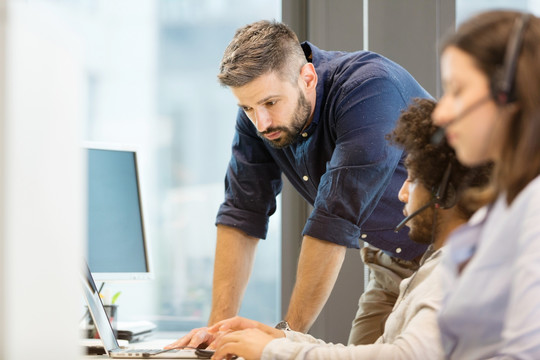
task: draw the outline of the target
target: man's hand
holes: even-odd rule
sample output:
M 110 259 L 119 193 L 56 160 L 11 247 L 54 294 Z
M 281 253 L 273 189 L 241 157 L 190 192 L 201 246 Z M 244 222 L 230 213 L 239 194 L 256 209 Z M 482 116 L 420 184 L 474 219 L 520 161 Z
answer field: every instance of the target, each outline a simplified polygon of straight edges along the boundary
M 192 329 L 189 333 L 178 340 L 164 347 L 166 349 L 170 349 L 186 347 L 201 348 L 205 348 L 209 346 L 215 340 L 217 333 L 209 333 L 207 327 L 201 327 L 203 328 Z
M 258 329 L 250 329 L 235 331 L 225 335 L 216 341 L 216 351 L 212 357 L 212 359 L 218 360 L 225 359 L 230 359 L 234 355 L 244 358 L 246 360 L 253 360 L 260 359 L 265 346 L 275 338 Z
M 231 331 L 235 331 L 256 328 L 275 338 L 284 337 L 283 331 L 274 328 L 256 321 L 237 316 L 232 318 L 221 321 L 212 326 L 208 328 L 208 332 L 212 334 L 216 334 L 220 333 L 222 334 L 227 333 Z

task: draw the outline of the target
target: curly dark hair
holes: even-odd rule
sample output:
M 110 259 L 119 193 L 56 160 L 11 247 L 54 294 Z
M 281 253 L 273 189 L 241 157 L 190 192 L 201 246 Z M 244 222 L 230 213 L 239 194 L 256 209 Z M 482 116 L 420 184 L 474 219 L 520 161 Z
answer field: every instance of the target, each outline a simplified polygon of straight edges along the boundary
M 451 163 L 451 172 L 448 186 L 456 190 L 458 208 L 466 219 L 474 213 L 481 204 L 471 203 L 470 199 L 460 196 L 466 188 L 479 188 L 487 185 L 492 168 L 492 164 L 471 168 L 462 165 L 457 159 L 455 152 L 445 140 L 439 145 L 434 145 L 431 140 L 438 127 L 433 124 L 431 115 L 437 103 L 433 100 L 417 98 L 407 109 L 402 112 L 395 128 L 386 138 L 392 143 L 404 149 L 407 154 L 406 165 L 410 178 L 416 180 L 428 189 L 435 192 L 441 182 L 446 169 Z

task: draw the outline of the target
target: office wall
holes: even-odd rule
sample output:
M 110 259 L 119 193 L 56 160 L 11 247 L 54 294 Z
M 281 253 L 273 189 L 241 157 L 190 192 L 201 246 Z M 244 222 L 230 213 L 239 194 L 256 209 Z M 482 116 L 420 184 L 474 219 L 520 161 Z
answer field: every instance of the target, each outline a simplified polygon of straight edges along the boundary
M 0 152 L 0 277 L 0 340 L 0 359 L 35 359 L 38 350 L 40 359 L 75 359 L 79 357 L 78 322 L 81 317 L 81 298 L 79 274 L 79 263 L 82 256 L 84 195 L 82 157 L 79 140 L 84 94 L 80 92 L 80 70 L 73 59 L 78 55 L 70 50 L 74 40 L 54 15 L 40 8 L 39 2 L 4 1 L 0 3 L 0 126 L 1 131 Z M 57 36 L 49 36 L 63 34 L 59 42 Z
M 365 1 L 353 0 L 282 0 L 283 21 L 295 30 L 301 40 L 308 40 L 323 49 L 352 51 L 366 48 L 379 53 L 399 63 L 411 72 L 424 87 L 434 96 L 440 96 L 437 44 L 439 38 L 453 23 L 455 15 L 455 0 L 411 0 L 405 1 L 387 0 Z M 335 287 L 330 298 L 310 332 L 314 336 L 322 338 L 328 341 L 347 343 L 351 323 L 357 308 L 357 301 L 363 290 L 364 276 L 364 269 L 357 250 L 348 250 L 344 264 Z M 311 210 L 287 183 L 283 192 L 282 296 L 282 311 L 285 315 L 294 283 L 292 276 L 295 272 L 301 241 L 299 235 Z M 367 17 L 367 24 L 363 21 Z
M 369 1 L 369 26 L 369 50 L 377 52 L 395 61 L 405 67 L 432 96 L 439 98 L 441 94 L 439 71 L 439 40 L 444 34 L 453 29 L 455 16 L 455 1 L 441 0 L 410 0 L 406 1 L 384 0 Z

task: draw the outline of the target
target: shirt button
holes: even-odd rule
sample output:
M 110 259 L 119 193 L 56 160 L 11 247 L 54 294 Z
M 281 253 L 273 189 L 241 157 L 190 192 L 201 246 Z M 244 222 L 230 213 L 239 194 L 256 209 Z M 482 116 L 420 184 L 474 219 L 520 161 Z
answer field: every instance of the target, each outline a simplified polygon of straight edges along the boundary
M 306 176 L 303 176 L 303 180 L 306 181 L 310 180 L 309 179 L 308 176 L 304 175 Z
M 361 237 L 363 239 L 367 238 L 367 234 L 362 234 Z
M 305 138 L 309 135 L 308 134 L 307 132 L 304 132 L 300 135 L 303 135 L 301 136 Z
M 401 248 L 397 248 L 395 252 L 399 254 L 400 252 L 401 254 L 402 249 Z

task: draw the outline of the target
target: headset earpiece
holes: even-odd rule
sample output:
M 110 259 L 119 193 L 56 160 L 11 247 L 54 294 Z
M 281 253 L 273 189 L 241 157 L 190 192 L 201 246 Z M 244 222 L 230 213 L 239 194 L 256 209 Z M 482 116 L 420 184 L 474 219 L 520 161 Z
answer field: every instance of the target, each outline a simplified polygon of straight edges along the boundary
M 506 48 L 503 66 L 495 71 L 493 78 L 491 80 L 491 91 L 493 99 L 500 105 L 504 105 L 512 102 L 516 100 L 515 87 L 516 68 L 522 46 L 525 29 L 529 21 L 530 15 L 531 14 L 525 13 L 517 19 L 516 19 Z
M 514 94 L 512 90 L 509 92 L 503 89 L 505 87 L 502 85 L 504 82 L 503 78 L 505 77 L 504 73 L 504 69 L 501 67 L 496 70 L 496 71 L 491 82 L 491 91 L 492 97 L 498 105 L 504 105 L 510 102 L 515 101 Z
M 456 205 L 457 199 L 457 195 L 456 190 L 453 184 L 448 184 L 445 191 L 442 195 L 440 199 L 436 201 L 436 205 L 440 208 L 444 209 L 448 209 Z
M 450 177 L 453 164 L 449 163 L 437 188 L 433 195 L 434 199 L 433 200 L 436 206 L 443 209 L 447 209 L 452 207 L 456 204 L 457 200 L 457 196 L 455 187 L 450 181 Z

